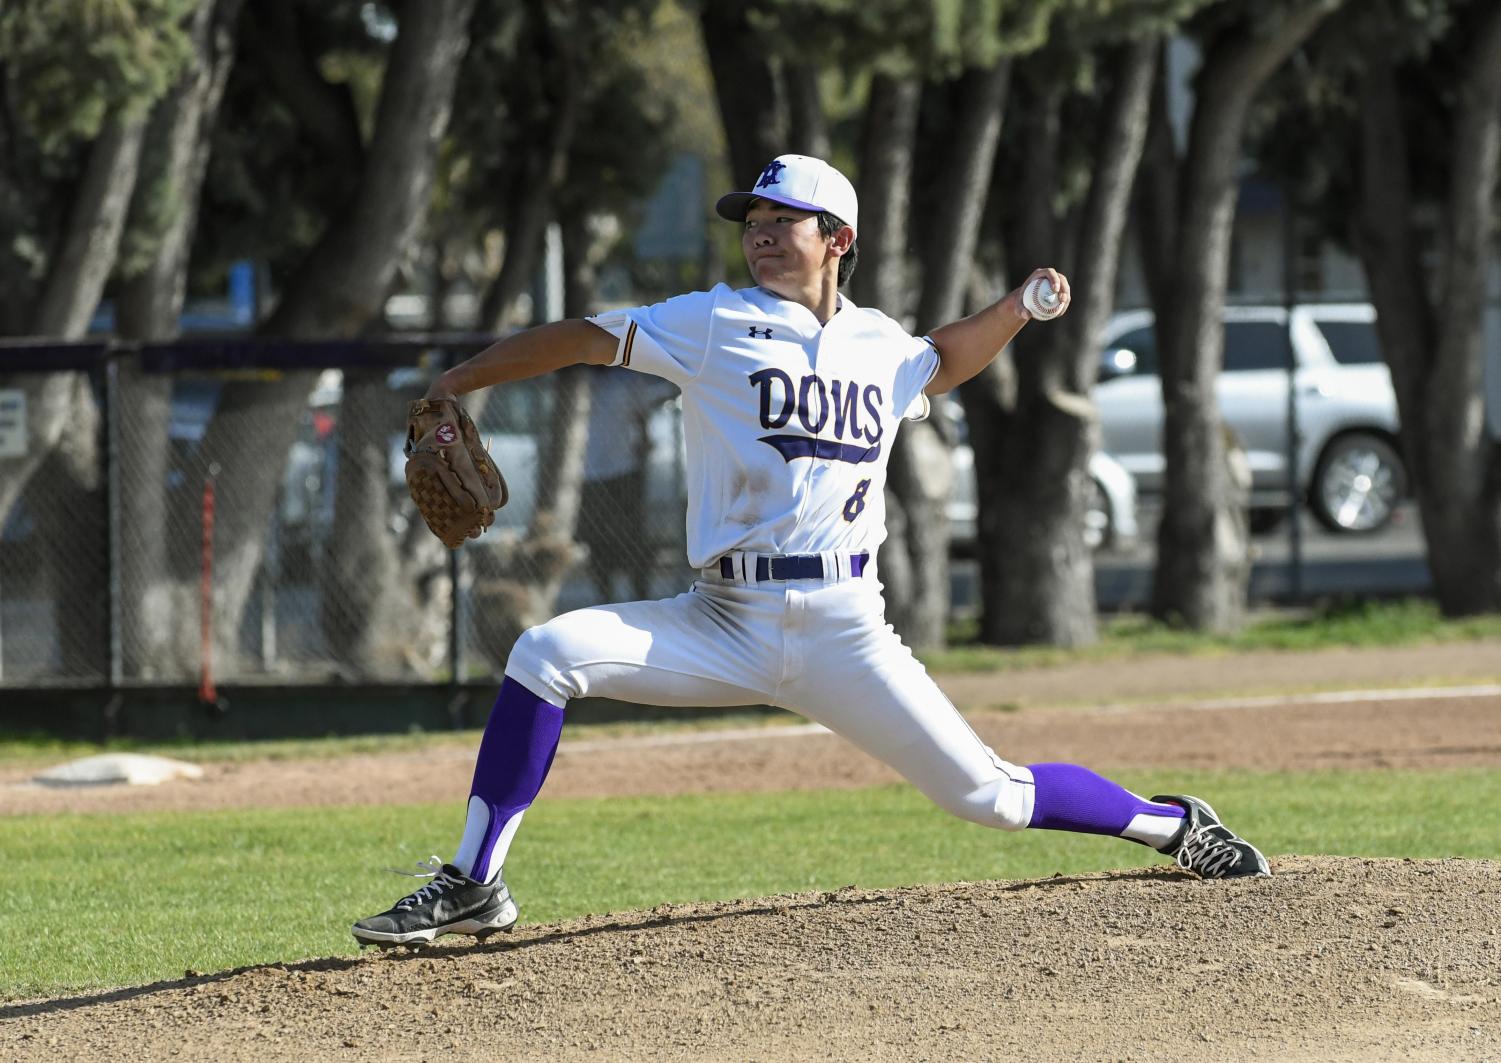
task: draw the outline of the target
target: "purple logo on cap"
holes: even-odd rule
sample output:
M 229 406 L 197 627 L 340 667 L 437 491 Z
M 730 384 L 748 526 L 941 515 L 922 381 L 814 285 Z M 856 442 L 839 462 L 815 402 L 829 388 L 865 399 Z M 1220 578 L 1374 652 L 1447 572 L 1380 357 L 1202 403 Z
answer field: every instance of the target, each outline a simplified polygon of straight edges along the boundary
M 787 165 L 775 159 L 765 167 L 755 187 L 760 188 L 779 183 L 779 174 Z

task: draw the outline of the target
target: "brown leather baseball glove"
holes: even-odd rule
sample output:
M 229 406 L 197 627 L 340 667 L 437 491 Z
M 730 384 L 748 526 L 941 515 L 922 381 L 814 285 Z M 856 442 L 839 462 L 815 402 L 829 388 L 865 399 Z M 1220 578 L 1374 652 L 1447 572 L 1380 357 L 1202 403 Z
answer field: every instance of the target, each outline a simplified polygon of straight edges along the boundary
M 493 514 L 508 502 L 508 486 L 482 444 L 474 422 L 456 399 L 424 399 L 413 402 L 409 409 L 405 475 L 411 497 L 432 532 L 450 549 L 457 549 L 468 538 L 476 538 L 493 523 Z

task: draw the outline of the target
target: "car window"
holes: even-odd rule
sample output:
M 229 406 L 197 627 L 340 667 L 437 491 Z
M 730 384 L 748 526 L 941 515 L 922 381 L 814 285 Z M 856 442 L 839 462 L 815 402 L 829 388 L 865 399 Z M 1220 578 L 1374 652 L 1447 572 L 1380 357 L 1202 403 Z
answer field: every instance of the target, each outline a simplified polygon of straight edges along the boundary
M 1153 326 L 1147 326 L 1126 333 L 1109 346 L 1113 349 L 1126 349 L 1133 352 L 1137 359 L 1133 375 L 1158 375 L 1160 370 L 1157 344 Z
M 1238 372 L 1273 369 L 1287 369 L 1289 362 L 1289 351 L 1287 331 L 1283 325 L 1273 322 L 1229 322 L 1225 327 L 1224 371 Z
M 1337 362 L 1345 365 L 1368 364 L 1380 364 L 1383 359 L 1375 324 L 1371 322 L 1351 322 L 1319 321 L 1317 327 L 1322 331 Z

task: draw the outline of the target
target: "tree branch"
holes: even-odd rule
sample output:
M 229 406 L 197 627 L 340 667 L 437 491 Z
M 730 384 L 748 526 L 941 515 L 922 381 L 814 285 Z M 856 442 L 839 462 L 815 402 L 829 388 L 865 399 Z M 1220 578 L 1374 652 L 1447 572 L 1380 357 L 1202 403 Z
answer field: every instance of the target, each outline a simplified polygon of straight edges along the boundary
M 763 166 L 786 148 L 787 124 L 780 85 L 749 20 L 747 0 L 713 0 L 702 5 L 700 23 L 730 155 L 734 188 L 753 180 Z
M 263 27 L 254 17 L 244 20 L 249 39 L 272 87 L 327 158 L 337 161 L 352 173 L 357 173 L 362 164 L 365 150 L 352 97 L 347 86 L 333 84 L 324 79 L 313 58 L 306 51 L 295 0 L 269 0 L 257 7 L 265 21 Z
M 35 334 L 73 339 L 84 335 L 114 266 L 138 172 L 146 119 L 117 116 L 108 121 L 90 149 L 82 181 L 74 200 L 59 252 L 49 266 L 48 278 L 41 295 L 33 325 Z
M 1075 307 L 1064 320 L 1075 355 L 1071 386 L 1082 393 L 1094 384 L 1098 372 L 1097 349 L 1112 310 L 1128 207 L 1147 135 L 1153 78 L 1160 41 L 1155 38 L 1143 38 L 1122 47 L 1114 58 L 1111 101 L 1101 117 L 1101 131 L 1081 231 L 1084 235 L 1075 254 Z
M 989 69 L 970 69 L 958 81 L 958 112 L 942 168 L 943 175 L 936 199 L 935 214 L 924 246 L 923 281 L 917 316 L 917 327 L 928 330 L 954 320 L 962 315 L 965 290 L 979 235 L 981 220 L 990 186 L 1001 130 L 1011 66 L 1005 58 Z
M 1418 238 L 1412 223 L 1412 193 L 1408 170 L 1409 148 L 1403 126 L 1395 72 L 1387 60 L 1373 56 L 1362 78 L 1359 94 L 1360 158 L 1354 243 L 1364 265 L 1378 312 L 1377 327 L 1402 407 L 1414 426 L 1422 404 L 1418 393 L 1434 349 L 1434 314 L 1422 273 Z M 1419 456 L 1411 452 L 1408 460 L 1416 462 Z
M 427 0 L 402 6 L 400 31 L 393 45 L 382 87 L 374 131 L 357 191 L 346 212 L 333 223 L 287 285 L 282 302 L 264 327 L 269 334 L 320 336 L 356 334 L 380 316 L 382 302 L 405 248 L 409 247 L 429 203 L 439 141 L 447 128 L 458 70 L 469 43 L 468 31 L 475 0 Z
M 807 64 L 789 61 L 782 64 L 782 78 L 786 88 L 790 134 L 790 150 L 815 157 L 827 159 L 831 152 L 828 124 L 820 92 L 818 68 Z
M 1173 255 L 1177 242 L 1177 197 L 1179 164 L 1168 113 L 1165 46 L 1159 45 L 1145 148 L 1143 155 L 1144 179 L 1137 183 L 1137 233 L 1143 269 L 1152 305 L 1166 308 L 1171 284 Z
M 1460 86 L 1451 178 L 1447 265 L 1442 290 L 1442 320 L 1457 323 L 1457 329 L 1445 331 L 1471 331 L 1481 312 L 1495 213 L 1494 208 L 1501 151 L 1501 5 L 1491 6 L 1473 39 L 1474 43 Z

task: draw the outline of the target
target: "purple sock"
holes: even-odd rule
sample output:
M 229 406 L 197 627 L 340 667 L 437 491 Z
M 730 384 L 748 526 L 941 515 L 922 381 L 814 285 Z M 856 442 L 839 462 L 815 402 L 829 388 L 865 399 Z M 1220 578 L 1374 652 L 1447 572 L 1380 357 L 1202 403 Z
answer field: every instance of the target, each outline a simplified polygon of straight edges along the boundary
M 1029 764 L 1035 784 L 1034 806 L 1029 828 L 1056 830 L 1122 837 L 1137 815 L 1182 819 L 1186 813 L 1179 805 L 1155 803 L 1144 799 L 1113 782 L 1081 766 L 1063 763 Z
M 505 678 L 485 730 L 475 766 L 465 835 L 453 863 L 478 882 L 490 882 L 502 864 L 505 854 L 496 850 L 509 845 L 511 832 L 505 830 L 534 801 L 548 773 L 556 751 L 564 720 L 564 711 L 510 677 Z

